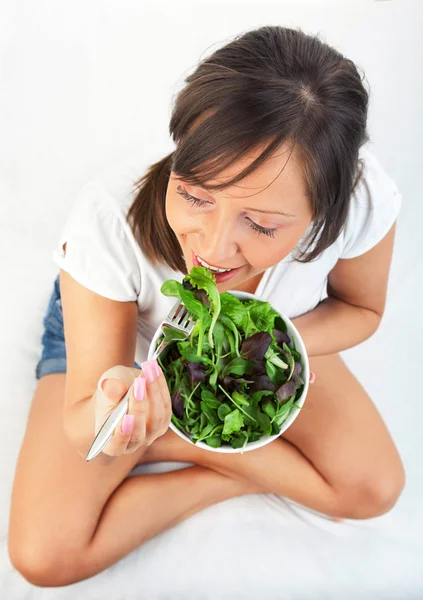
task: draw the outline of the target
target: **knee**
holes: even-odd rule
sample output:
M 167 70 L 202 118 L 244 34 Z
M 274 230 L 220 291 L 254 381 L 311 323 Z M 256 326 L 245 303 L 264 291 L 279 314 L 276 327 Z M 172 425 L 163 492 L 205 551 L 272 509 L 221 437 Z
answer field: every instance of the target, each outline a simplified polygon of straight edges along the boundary
M 69 585 L 78 581 L 77 557 L 79 553 L 71 552 L 67 552 L 63 547 L 46 549 L 39 544 L 26 542 L 22 540 L 14 540 L 9 537 L 8 544 L 8 551 L 10 560 L 15 569 L 30 583 L 39 587 L 56 587 Z
M 339 516 L 346 518 L 357 519 L 366 519 L 383 515 L 393 508 L 402 492 L 405 485 L 405 472 L 402 464 L 400 460 L 398 465 L 385 470 L 376 471 L 363 477 L 356 482 L 341 490 L 339 494 Z

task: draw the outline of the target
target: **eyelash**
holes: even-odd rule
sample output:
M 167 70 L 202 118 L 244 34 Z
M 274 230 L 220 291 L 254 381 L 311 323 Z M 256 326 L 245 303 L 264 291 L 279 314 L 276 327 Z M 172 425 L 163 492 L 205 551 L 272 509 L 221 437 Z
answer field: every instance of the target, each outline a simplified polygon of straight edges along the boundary
M 249 225 L 255 232 L 259 234 L 263 234 L 274 239 L 277 229 L 271 229 L 262 227 L 250 219 L 248 218 Z M 177 190 L 177 193 L 185 198 L 190 203 L 195 206 L 204 206 L 205 204 L 209 204 L 209 202 L 198 199 L 191 195 L 186 191 L 181 189 L 182 190 Z

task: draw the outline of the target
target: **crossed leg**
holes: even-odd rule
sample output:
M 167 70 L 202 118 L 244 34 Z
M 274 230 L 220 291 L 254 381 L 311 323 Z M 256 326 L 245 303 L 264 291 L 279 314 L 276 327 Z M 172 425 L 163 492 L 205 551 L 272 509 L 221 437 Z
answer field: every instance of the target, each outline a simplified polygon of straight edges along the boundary
M 338 355 L 330 355 L 312 358 L 310 362 L 311 369 L 316 373 L 316 381 L 310 388 L 303 410 L 282 437 L 259 449 L 238 454 L 221 454 L 199 448 L 186 442 L 170 430 L 148 449 L 145 461 L 173 460 L 191 462 L 207 467 L 227 476 L 236 477 L 241 481 L 254 483 L 269 491 L 279 494 L 320 512 L 336 517 L 365 519 L 385 513 L 394 505 L 403 488 L 405 477 L 401 460 L 389 433 L 378 411 L 363 388 Z
M 11 504 L 8 539 L 9 556 L 13 565 L 29 582 L 42 587 L 67 585 L 91 577 L 114 563 L 147 540 L 210 505 L 233 497 L 261 491 L 257 485 L 242 482 L 201 466 L 190 467 L 174 472 L 126 477 L 135 465 L 143 461 L 144 450 L 122 456 L 105 466 L 95 461 L 87 464 L 66 438 L 62 426 L 62 409 L 64 396 L 65 374 L 44 375 L 38 382 L 32 403 L 24 439 L 16 468 Z

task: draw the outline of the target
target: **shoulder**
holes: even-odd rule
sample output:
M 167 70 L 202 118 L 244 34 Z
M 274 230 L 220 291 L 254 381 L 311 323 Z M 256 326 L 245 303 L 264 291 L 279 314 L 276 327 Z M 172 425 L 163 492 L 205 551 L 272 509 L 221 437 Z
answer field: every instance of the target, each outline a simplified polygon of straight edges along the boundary
M 133 185 L 143 173 L 143 166 L 140 157 L 133 157 L 109 168 L 104 168 L 90 179 L 81 189 L 70 211 L 53 254 L 53 259 L 57 266 L 71 274 L 77 281 L 93 291 L 108 298 L 121 301 L 132 301 L 140 297 L 144 272 L 148 264 L 125 217 L 134 197 Z
M 149 166 L 145 156 L 139 155 L 133 155 L 109 165 L 103 165 L 101 169 L 94 173 L 81 189 L 69 217 L 68 227 L 73 223 L 77 223 L 78 228 L 86 227 L 90 234 L 97 240 L 101 239 L 109 245 L 113 246 L 113 251 L 118 252 L 126 249 L 132 253 L 140 264 L 146 261 L 139 245 L 136 241 L 127 218 L 128 212 L 136 196 L 136 183 L 145 173 Z
M 362 167 L 362 173 L 355 190 L 352 195 L 351 203 L 368 208 L 381 204 L 388 203 L 391 197 L 399 197 L 399 192 L 396 184 L 392 178 L 387 172 L 373 152 L 365 144 L 360 150 L 359 156 Z
M 352 258 L 368 251 L 382 239 L 392 226 L 400 211 L 402 198 L 395 182 L 383 167 L 377 158 L 366 145 L 360 149 L 360 161 L 362 169 L 360 178 L 352 194 L 347 219 L 340 238 L 341 250 L 341 258 Z

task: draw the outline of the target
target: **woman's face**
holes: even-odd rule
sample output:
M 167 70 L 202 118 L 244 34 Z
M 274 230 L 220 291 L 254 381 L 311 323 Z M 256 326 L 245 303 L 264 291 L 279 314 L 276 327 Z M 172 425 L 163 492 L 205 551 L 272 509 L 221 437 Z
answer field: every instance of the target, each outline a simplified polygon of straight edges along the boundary
M 232 289 L 242 289 L 248 286 L 248 281 L 258 277 L 267 269 L 285 258 L 295 247 L 311 222 L 312 214 L 300 163 L 296 155 L 292 153 L 288 161 L 289 151 L 282 147 L 255 171 L 236 184 L 223 191 L 210 193 L 203 188 L 186 184 L 171 171 L 166 196 L 166 214 L 169 224 L 180 243 L 188 271 L 198 263 L 194 254 L 212 267 L 226 269 L 239 268 L 224 282 L 218 280 L 228 276 L 217 276 L 217 286 L 220 292 Z M 245 158 L 221 173 L 220 178 L 206 183 L 215 184 L 227 181 L 253 161 L 258 153 Z

